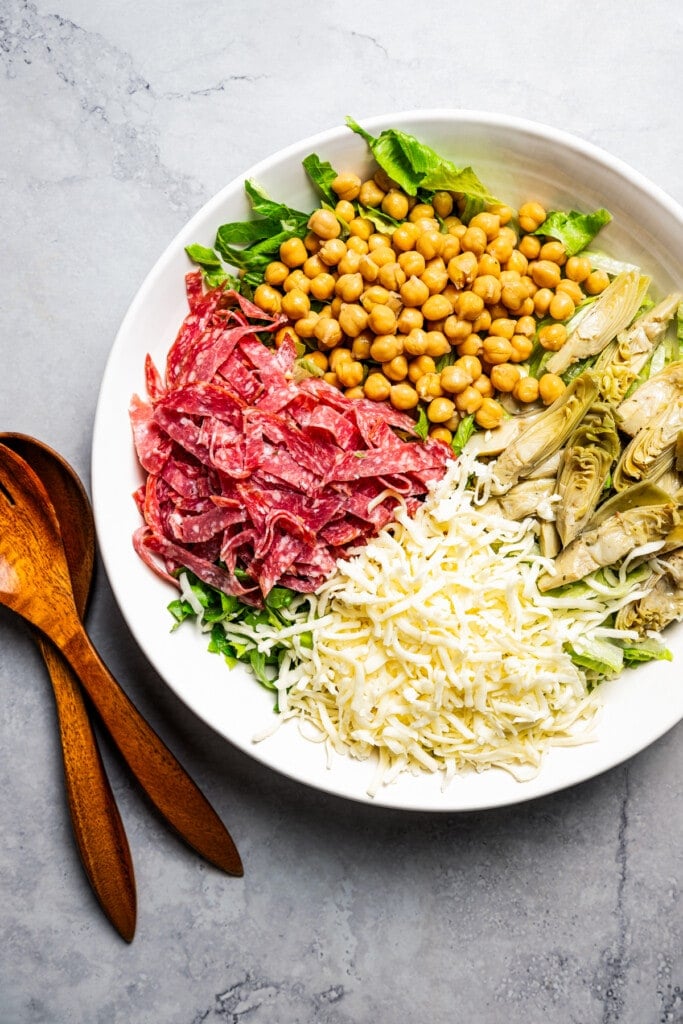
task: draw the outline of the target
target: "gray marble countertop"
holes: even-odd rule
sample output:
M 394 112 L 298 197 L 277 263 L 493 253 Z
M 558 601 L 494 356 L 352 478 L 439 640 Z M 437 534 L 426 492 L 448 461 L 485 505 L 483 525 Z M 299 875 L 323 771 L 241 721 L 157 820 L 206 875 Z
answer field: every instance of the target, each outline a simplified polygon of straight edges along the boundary
M 117 938 L 94 902 L 76 855 L 66 809 L 54 708 L 41 660 L 25 629 L 0 609 L 0 794 L 2 911 L 0 917 L 0 1024 L 199 1024 L 205 1022 L 362 1024 L 406 1021 L 663 1024 L 683 1021 L 683 731 L 680 725 L 631 761 L 575 789 L 510 809 L 460 815 L 405 814 L 342 802 L 279 777 L 230 746 L 187 712 L 150 667 L 129 635 L 100 568 L 89 621 L 92 637 L 112 670 L 206 792 L 235 835 L 247 869 L 243 880 L 225 878 L 195 857 L 154 818 L 105 740 L 104 753 L 134 854 L 139 896 L 138 934 L 130 947 Z M 597 0 L 567 7 L 534 2 L 364 4 L 199 3 L 195 0 L 103 3 L 99 0 L 0 0 L 0 200 L 4 242 L 0 250 L 1 427 L 36 435 L 64 453 L 89 485 L 89 454 L 98 387 L 115 332 L 142 278 L 183 222 L 220 187 L 262 156 L 344 119 L 420 107 L 463 107 L 523 116 L 564 128 L 615 153 L 683 202 L 683 152 L 680 117 L 683 10 L 677 1 Z

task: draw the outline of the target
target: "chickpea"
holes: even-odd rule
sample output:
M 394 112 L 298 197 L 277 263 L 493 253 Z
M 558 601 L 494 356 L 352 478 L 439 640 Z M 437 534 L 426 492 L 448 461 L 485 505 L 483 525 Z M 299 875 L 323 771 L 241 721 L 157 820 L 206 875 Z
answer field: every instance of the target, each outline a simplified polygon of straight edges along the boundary
M 534 301 L 532 297 L 529 296 L 524 299 L 522 303 L 516 312 L 516 315 L 520 318 L 531 316 L 534 314 L 535 307 L 534 306 Z
M 539 395 L 543 403 L 547 406 L 552 404 L 562 394 L 565 389 L 565 385 L 560 376 L 551 373 L 547 373 L 542 375 L 539 381 Z
M 415 250 L 408 250 L 400 253 L 398 257 L 398 263 L 406 274 L 407 278 L 414 276 L 419 278 L 426 268 L 426 263 L 424 257 Z
M 524 286 L 528 297 L 533 297 L 539 289 L 529 274 L 522 274 L 520 279 Z
M 319 317 L 314 330 L 314 334 L 320 347 L 324 349 L 333 349 L 342 341 L 342 332 L 338 321 L 332 317 Z
M 436 191 L 432 198 L 433 209 L 436 214 L 443 219 L 449 217 L 453 209 L 453 199 L 449 192 L 445 191 Z
M 465 339 L 456 345 L 456 351 L 460 357 L 469 356 L 474 356 L 478 357 L 482 355 L 483 351 L 483 343 L 482 339 L 478 334 L 472 333 Z
M 316 254 L 309 257 L 302 266 L 303 274 L 310 280 L 312 279 L 321 273 L 327 272 L 328 268 L 320 258 L 319 254 Z
M 295 288 L 286 293 L 281 302 L 281 308 L 290 320 L 296 320 L 307 315 L 310 311 L 310 302 L 307 294 L 300 289 Z
M 347 249 L 356 252 L 360 257 L 367 255 L 369 251 L 368 243 L 363 239 L 357 236 L 349 235 L 346 241 Z
M 442 397 L 435 397 L 429 404 L 427 410 L 427 417 L 430 422 L 435 423 L 443 423 L 449 420 L 454 414 L 456 408 L 454 402 L 449 399 Z
M 329 365 L 329 361 L 326 354 L 318 350 L 314 350 L 306 354 L 306 360 L 314 365 L 323 372 L 327 372 Z
M 376 336 L 370 347 L 370 356 L 376 362 L 384 364 L 403 354 L 403 340 L 395 335 L 391 334 L 389 335 L 380 335 Z
M 590 260 L 587 257 L 573 256 L 568 258 L 565 267 L 565 274 L 567 279 L 574 281 L 580 284 L 588 278 L 591 272 Z
M 324 264 L 328 267 L 337 266 L 346 253 L 347 249 L 346 245 L 340 238 L 327 240 L 321 247 L 317 255 Z
M 483 340 L 482 354 L 484 358 L 491 366 L 508 362 L 512 353 L 512 346 L 510 341 L 503 337 L 497 336 L 489 336 Z
M 358 271 L 362 276 L 365 282 L 372 284 L 378 279 L 379 273 L 379 266 L 373 261 L 369 255 L 365 254 L 360 257 L 358 268 Z
M 331 316 L 338 319 L 339 314 L 344 301 L 340 296 L 336 295 L 331 301 L 329 305 L 330 313 Z
M 397 320 L 397 331 L 402 334 L 410 334 L 411 330 L 422 328 L 424 322 L 424 318 L 420 310 L 414 307 L 406 307 L 400 310 Z
M 377 304 L 367 315 L 367 324 L 372 331 L 377 335 L 389 335 L 394 334 L 396 327 L 396 318 L 395 314 L 391 308 L 385 305 Z
M 443 396 L 443 390 L 441 386 L 439 373 L 427 373 L 420 377 L 416 383 L 416 389 L 421 400 L 429 403 L 432 399 Z
M 328 273 L 324 272 L 311 279 L 309 286 L 309 293 L 316 299 L 320 301 L 325 301 L 334 294 L 336 282 L 334 277 Z
M 364 375 L 364 369 L 361 362 L 350 359 L 342 364 L 335 370 L 340 384 L 346 388 L 356 387 L 362 383 Z
M 340 199 L 350 201 L 357 199 L 360 191 L 361 180 L 356 174 L 349 172 L 342 172 L 331 182 L 331 188 Z
M 468 386 L 465 390 L 455 396 L 455 405 L 459 412 L 468 415 L 476 412 L 481 406 L 484 399 L 480 391 L 473 386 Z
M 428 261 L 440 255 L 443 247 L 443 242 L 446 237 L 437 230 L 433 229 L 422 232 L 417 239 L 415 246 L 416 251 L 419 253 Z
M 514 249 L 505 265 L 505 269 L 509 271 L 513 271 L 519 274 L 520 276 L 527 273 L 528 265 L 528 261 L 522 252 L 517 249 Z
M 347 398 L 354 400 L 360 399 L 365 397 L 363 387 L 360 385 L 354 387 L 345 389 L 344 393 Z
M 382 371 L 387 378 L 395 382 L 402 381 L 406 378 L 408 370 L 408 365 L 407 360 L 404 355 L 398 355 L 389 361 L 382 363 Z
M 364 290 L 361 297 L 361 302 L 364 308 L 369 312 L 377 304 L 388 304 L 390 296 L 389 292 L 384 288 L 378 285 L 374 285 Z
M 398 291 L 406 280 L 406 274 L 398 262 L 389 262 L 379 268 L 378 279 L 381 285 L 392 291 Z
M 456 361 L 454 365 L 461 369 L 471 377 L 473 381 L 477 380 L 483 371 L 482 361 L 475 356 L 462 356 Z
M 434 359 L 426 355 L 419 355 L 409 362 L 408 369 L 408 378 L 414 383 L 427 373 L 434 373 L 436 369 Z
M 492 366 L 490 373 L 490 379 L 493 386 L 498 392 L 511 393 L 521 377 L 521 372 L 518 367 L 509 362 Z
M 450 342 L 440 330 L 431 330 L 427 332 L 427 341 L 426 354 L 436 359 L 440 356 L 448 354 L 451 350 Z
M 337 219 L 343 221 L 346 225 L 355 215 L 355 209 L 352 203 L 347 200 L 339 200 L 334 209 L 334 213 Z
M 502 290 L 501 299 L 504 306 L 512 312 L 522 312 L 522 308 L 527 297 L 524 286 L 520 280 L 504 285 Z
M 478 259 L 485 251 L 489 242 L 485 231 L 480 227 L 470 225 L 460 240 L 461 250 L 472 252 Z
M 279 253 L 281 262 L 290 268 L 302 266 L 305 262 L 309 255 L 302 240 L 297 237 L 293 237 L 284 241 L 280 246 Z
M 546 211 L 540 203 L 534 201 L 523 204 L 518 210 L 520 228 L 525 232 L 531 233 L 537 230 L 546 219 Z
M 522 334 L 514 334 L 510 342 L 512 349 L 510 357 L 510 362 L 517 363 L 525 362 L 530 357 L 533 350 L 533 343 L 532 338 Z
M 382 244 L 370 248 L 369 257 L 379 267 L 395 262 L 396 255 L 393 249 L 388 244 Z
M 342 330 L 345 335 L 353 340 L 365 331 L 368 325 L 368 314 L 359 303 L 343 303 L 339 315 L 339 323 Z
M 482 297 L 472 291 L 463 291 L 460 295 L 457 308 L 457 312 L 460 319 L 474 321 L 480 315 L 484 308 L 484 301 Z
M 288 276 L 290 272 L 290 268 L 280 261 L 273 261 L 267 265 L 264 274 L 264 279 L 266 283 L 272 286 L 281 286 Z
M 369 179 L 361 184 L 358 197 L 362 206 L 371 207 L 379 207 L 386 194 L 386 190 L 384 190 L 378 186 L 375 180 Z
M 563 266 L 567 260 L 565 247 L 562 242 L 555 240 L 551 240 L 542 245 L 540 252 L 540 259 L 554 262 L 560 266 Z
M 444 236 L 440 254 L 446 265 L 450 259 L 460 254 L 461 250 L 460 240 L 456 236 L 448 234 Z
M 576 307 L 583 301 L 584 297 L 583 293 L 578 283 L 566 278 L 559 282 L 556 292 L 564 292 L 569 295 Z
M 512 208 L 505 204 L 494 204 L 488 207 L 489 212 L 498 216 L 501 227 L 509 223 L 513 216 L 513 212 Z
M 503 409 L 499 403 L 494 399 L 490 397 L 484 397 L 480 406 L 474 414 L 475 421 L 483 430 L 493 430 L 501 424 L 504 414 Z
M 352 340 L 351 350 L 353 359 L 361 361 L 366 361 L 370 359 L 370 350 L 374 337 L 369 331 L 363 331 Z
M 552 318 L 561 321 L 569 319 L 575 313 L 575 305 L 570 296 L 565 292 L 557 291 L 550 303 L 548 312 Z
M 507 317 L 505 318 L 497 318 L 492 321 L 490 327 L 490 334 L 504 338 L 511 339 L 516 329 L 516 321 Z
M 364 290 L 364 282 L 361 274 L 357 272 L 355 273 L 345 273 L 338 277 L 335 284 L 335 293 L 344 303 L 353 303 L 360 298 Z
M 453 305 L 441 294 L 433 294 L 425 301 L 421 307 L 421 311 L 426 320 L 430 320 L 434 321 L 444 319 L 453 313 Z
M 445 426 L 440 425 L 431 427 L 428 435 L 431 439 L 441 441 L 447 445 L 451 444 L 453 437 L 452 432 Z
M 553 296 L 553 292 L 550 289 L 541 287 L 535 294 L 533 298 L 534 305 L 534 309 L 537 315 L 542 317 L 547 313 Z
M 497 276 L 479 274 L 477 278 L 472 282 L 472 292 L 482 298 L 485 304 L 491 305 L 500 301 L 502 289 L 500 280 Z
M 323 380 L 328 384 L 333 387 L 338 388 L 339 384 L 338 379 L 335 373 L 331 371 L 324 373 Z
M 456 394 L 460 393 L 473 383 L 473 379 L 471 375 L 464 370 L 461 366 L 452 365 L 446 367 L 441 371 L 440 380 L 441 385 L 444 391 L 452 394 Z
M 414 223 L 424 219 L 430 219 L 434 217 L 434 208 L 431 204 L 419 203 L 414 205 L 409 214 L 409 220 Z
M 541 242 L 538 236 L 532 235 L 525 235 L 520 239 L 518 247 L 519 251 L 529 260 L 534 260 L 538 258 L 541 247 Z
M 539 394 L 539 383 L 537 379 L 531 376 L 521 377 L 516 384 L 512 393 L 514 398 L 518 401 L 527 404 L 537 401 Z
M 475 215 L 470 219 L 468 228 L 478 228 L 484 231 L 488 243 L 498 236 L 501 227 L 500 218 L 497 214 L 490 212 L 482 212 Z
M 530 315 L 526 315 L 519 318 L 516 323 L 515 329 L 515 333 L 524 335 L 531 338 L 536 332 L 537 324 L 535 318 Z
M 426 284 L 431 294 L 436 295 L 443 291 L 448 282 L 448 274 L 442 260 L 437 258 L 427 264 L 423 273 L 420 277 L 421 281 Z
M 392 236 L 392 244 L 395 250 L 399 252 L 408 252 L 414 249 L 419 233 L 418 228 L 411 222 L 407 222 L 394 229 Z
M 587 294 L 593 296 L 601 293 L 609 285 L 609 277 L 603 270 L 593 270 L 584 281 L 584 289 Z
M 390 393 L 390 402 L 393 407 L 400 411 L 407 411 L 416 407 L 419 400 L 418 392 L 408 382 L 402 382 L 392 385 Z
M 294 331 L 299 338 L 309 339 L 314 337 L 315 326 L 319 318 L 318 312 L 310 311 L 307 315 L 295 321 L 294 326 Z
M 317 235 L 320 239 L 327 240 L 339 237 L 341 230 L 341 226 L 337 218 L 333 212 L 327 209 L 317 209 L 311 215 L 307 224 L 308 228 Z
M 348 228 L 350 235 L 362 238 L 367 241 L 373 232 L 373 226 L 371 221 L 363 217 L 356 217 L 348 223 Z
M 359 272 L 360 262 L 362 258 L 360 254 L 347 247 L 347 250 L 337 265 L 337 270 L 340 275 L 351 274 L 355 274 Z
M 423 356 L 427 353 L 428 341 L 427 332 L 419 328 L 413 328 L 405 338 L 403 343 L 405 352 L 409 355 L 416 356 Z
M 489 377 L 483 374 L 474 381 L 472 386 L 482 395 L 482 398 L 489 398 L 494 396 L 494 387 Z
M 281 294 L 268 284 L 261 284 L 255 290 L 253 299 L 256 305 L 266 312 L 273 314 L 280 312 L 282 299 Z
M 372 401 L 385 401 L 389 398 L 392 386 L 389 380 L 380 372 L 374 372 L 369 374 L 365 381 L 363 388 L 365 397 Z
M 473 322 L 472 320 L 472 331 L 476 333 L 488 333 L 492 320 L 492 318 L 488 308 L 485 308 Z
M 514 243 L 507 237 L 500 235 L 487 244 L 486 250 L 487 254 L 494 258 L 502 265 L 508 261 L 514 250 Z
M 447 265 L 447 274 L 451 281 L 459 288 L 463 288 L 470 285 L 477 275 L 478 269 L 478 260 L 474 253 L 470 252 L 464 252 L 452 258 Z
M 443 326 L 443 333 L 453 342 L 457 342 L 462 341 L 472 333 L 473 323 L 459 318 L 455 313 L 445 319 Z
M 478 265 L 478 275 L 488 275 L 499 278 L 501 273 L 501 266 L 499 261 L 493 256 L 486 252 L 479 258 Z
M 389 216 L 399 221 L 403 220 L 407 217 L 409 210 L 409 203 L 407 195 L 402 191 L 398 189 L 392 188 L 385 195 L 381 203 L 381 209 Z
M 557 263 L 547 260 L 538 260 L 532 265 L 530 275 L 535 284 L 540 288 L 545 288 L 552 289 L 556 288 L 561 279 L 561 272 Z
M 541 328 L 538 334 L 538 339 L 539 343 L 545 350 L 556 352 L 565 344 L 567 337 L 567 331 L 565 326 L 560 323 L 547 325 Z
M 329 355 L 328 360 L 330 370 L 339 375 L 339 369 L 342 364 L 343 363 L 352 361 L 352 352 L 348 349 L 342 346 L 335 348 Z

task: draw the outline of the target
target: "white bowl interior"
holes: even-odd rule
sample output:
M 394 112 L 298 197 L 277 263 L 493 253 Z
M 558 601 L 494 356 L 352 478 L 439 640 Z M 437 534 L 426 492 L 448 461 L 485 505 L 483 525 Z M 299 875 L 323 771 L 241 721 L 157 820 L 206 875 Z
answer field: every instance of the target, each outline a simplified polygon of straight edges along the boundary
M 92 458 L 93 501 L 101 552 L 114 595 L 134 636 L 156 670 L 188 707 L 228 740 L 272 768 L 308 784 L 362 802 L 373 772 L 370 765 L 339 757 L 328 770 L 322 746 L 305 741 L 292 722 L 258 745 L 251 738 L 273 722 L 272 696 L 256 684 L 244 668 L 229 671 L 220 658 L 205 651 L 206 642 L 189 625 L 170 635 L 171 618 L 165 608 L 176 592 L 151 573 L 134 554 L 130 537 L 140 521 L 130 494 L 143 479 L 133 449 L 127 409 L 132 393 L 144 393 L 143 363 L 148 351 L 162 369 L 166 353 L 187 311 L 183 279 L 190 266 L 183 247 L 194 242 L 212 246 L 218 225 L 250 216 L 243 188 L 244 178 L 254 178 L 274 197 L 301 209 L 312 209 L 317 200 L 300 163 L 312 151 L 338 168 L 367 172 L 371 166 L 364 141 L 342 126 L 310 138 L 256 165 L 210 200 L 173 240 L 143 283 L 117 334 L 103 379 L 95 423 Z M 555 130 L 524 121 L 484 114 L 439 110 L 390 115 L 363 123 L 373 133 L 395 126 L 415 135 L 460 165 L 471 164 L 498 197 L 514 206 L 532 197 L 549 208 L 590 210 L 605 205 L 614 219 L 600 235 L 599 248 L 638 264 L 652 277 L 657 295 L 683 285 L 683 210 L 658 188 L 620 162 L 592 146 Z M 461 776 L 443 792 L 438 776 L 402 777 L 375 797 L 374 804 L 422 810 L 463 810 L 511 804 L 560 789 L 602 772 L 643 749 L 683 717 L 680 661 L 683 656 L 683 625 L 668 631 L 676 660 L 643 666 L 602 687 L 605 706 L 593 744 L 552 751 L 536 778 L 520 784 L 500 770 Z

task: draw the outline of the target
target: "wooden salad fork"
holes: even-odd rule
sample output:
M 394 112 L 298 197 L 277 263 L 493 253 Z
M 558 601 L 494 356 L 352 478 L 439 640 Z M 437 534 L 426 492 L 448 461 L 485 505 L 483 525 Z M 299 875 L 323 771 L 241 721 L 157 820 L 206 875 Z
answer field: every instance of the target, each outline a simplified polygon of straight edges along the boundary
M 0 443 L 0 602 L 15 611 L 49 638 L 66 658 L 134 776 L 163 817 L 195 851 L 230 875 L 242 876 L 243 866 L 233 840 L 211 805 L 157 734 L 143 718 L 102 661 L 86 633 L 77 611 L 59 524 L 42 484 L 23 459 L 10 449 Z
M 48 670 L 55 698 L 63 757 L 65 788 L 74 835 L 84 869 L 97 899 L 110 922 L 127 942 L 133 941 L 136 922 L 136 892 L 133 865 L 125 830 L 104 767 L 85 703 L 73 671 L 54 645 L 37 632 L 36 640 Z M 15 451 L 39 476 L 36 486 L 44 485 L 46 507 L 51 504 L 57 516 L 78 614 L 83 619 L 90 591 L 94 565 L 95 531 L 89 500 L 79 479 L 69 464 L 50 448 L 37 440 L 20 434 L 0 433 L 0 442 Z

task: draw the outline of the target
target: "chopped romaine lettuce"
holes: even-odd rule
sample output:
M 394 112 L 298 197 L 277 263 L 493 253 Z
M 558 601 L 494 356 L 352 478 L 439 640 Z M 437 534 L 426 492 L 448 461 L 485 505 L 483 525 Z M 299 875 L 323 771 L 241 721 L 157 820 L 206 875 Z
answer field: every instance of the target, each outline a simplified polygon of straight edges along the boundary
M 605 208 L 600 208 L 592 213 L 584 214 L 577 211 L 552 211 L 547 215 L 546 219 L 533 234 L 551 237 L 562 242 L 568 256 L 574 255 L 585 249 L 602 227 L 611 221 L 611 215 Z
M 323 197 L 332 206 L 336 205 L 338 198 L 331 188 L 332 183 L 337 176 L 337 172 L 328 161 L 321 161 L 317 154 L 313 153 L 306 157 L 302 162 L 304 169 Z

